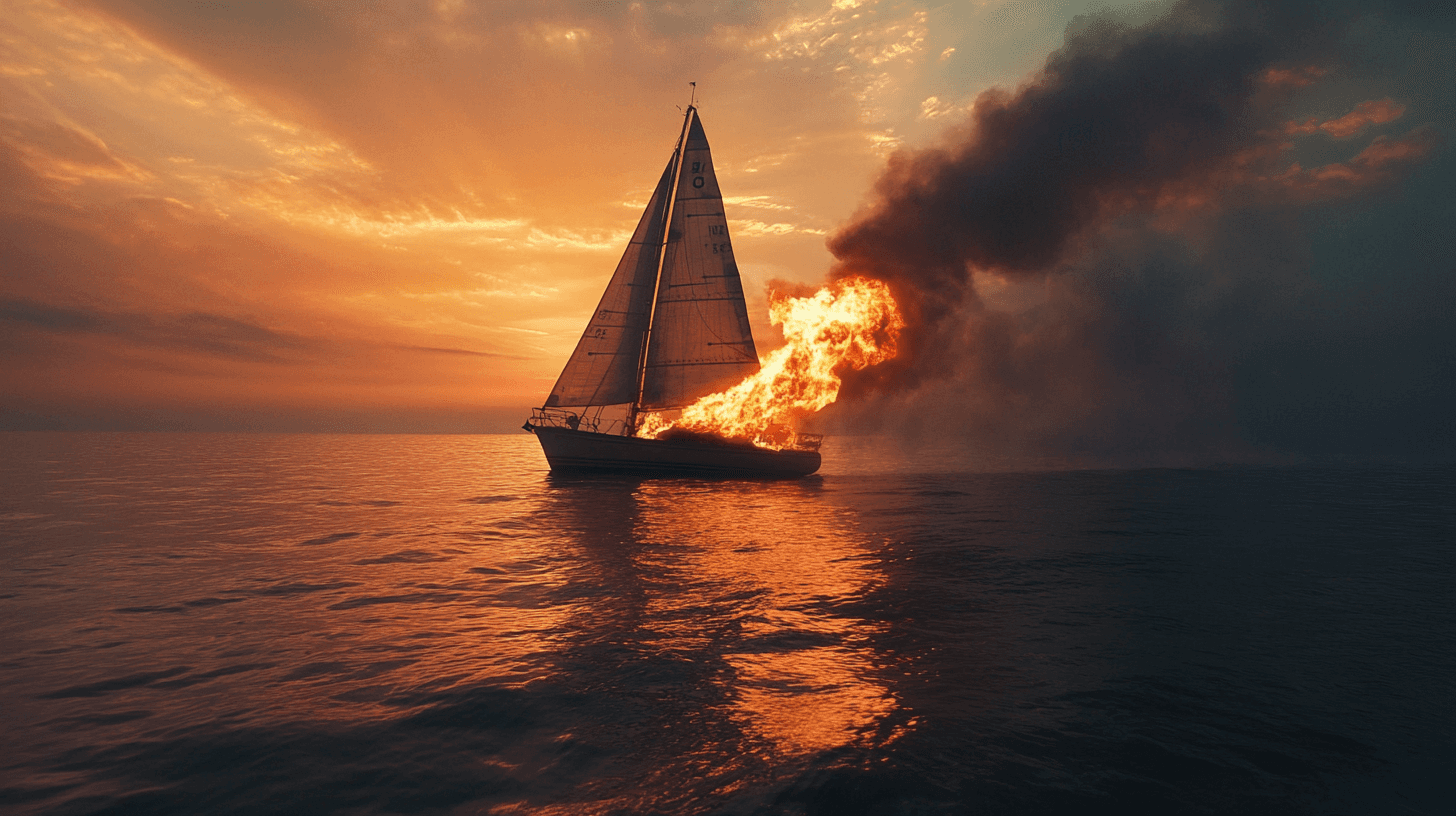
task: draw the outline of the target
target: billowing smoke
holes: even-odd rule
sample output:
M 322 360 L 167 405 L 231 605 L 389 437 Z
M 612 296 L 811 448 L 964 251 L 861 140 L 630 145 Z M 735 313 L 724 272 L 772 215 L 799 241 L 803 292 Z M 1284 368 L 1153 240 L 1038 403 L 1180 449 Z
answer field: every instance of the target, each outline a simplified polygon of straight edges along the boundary
M 1312 208 L 1393 187 L 1440 148 L 1430 126 L 1375 137 L 1357 156 L 1307 169 L 1295 160 L 1294 140 L 1309 132 L 1342 138 L 1398 118 L 1404 106 L 1390 99 L 1367 102 L 1338 121 L 1291 123 L 1291 101 L 1339 65 L 1349 27 L 1357 18 L 1329 4 L 1218 3 L 1196 0 L 1175 4 L 1141 24 L 1111 12 L 1077 20 L 1041 71 L 1015 92 L 983 92 L 966 122 L 939 147 L 893 156 L 866 208 L 828 243 L 838 261 L 833 275 L 863 274 L 889 282 L 909 321 L 901 357 L 849 379 L 846 394 L 870 409 L 840 414 L 849 422 L 912 429 L 923 423 L 988 444 L 1004 454 L 1089 456 L 1091 461 L 1156 461 L 1240 457 L 1281 444 L 1259 428 L 1263 396 L 1251 393 L 1248 378 L 1260 371 L 1256 354 L 1309 327 L 1302 316 L 1334 308 L 1312 280 L 1304 218 Z

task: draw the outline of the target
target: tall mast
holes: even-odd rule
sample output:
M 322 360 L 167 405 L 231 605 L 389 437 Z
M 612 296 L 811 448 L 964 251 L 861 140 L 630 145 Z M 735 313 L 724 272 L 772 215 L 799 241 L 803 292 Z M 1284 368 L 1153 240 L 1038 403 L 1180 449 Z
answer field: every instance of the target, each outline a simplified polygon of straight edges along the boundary
M 662 230 L 657 249 L 657 261 L 653 287 L 653 296 L 648 325 L 644 332 L 637 367 L 637 390 L 636 397 L 629 407 L 627 430 L 629 435 L 634 434 L 645 382 L 646 362 L 653 324 L 655 320 L 658 293 L 675 203 L 677 187 L 680 179 L 680 165 L 686 138 L 691 120 L 696 110 L 691 102 L 685 113 L 683 127 L 672 158 L 671 167 L 672 182 L 670 186 L 667 206 L 664 212 Z M 695 82 L 693 82 L 694 96 L 695 101 Z

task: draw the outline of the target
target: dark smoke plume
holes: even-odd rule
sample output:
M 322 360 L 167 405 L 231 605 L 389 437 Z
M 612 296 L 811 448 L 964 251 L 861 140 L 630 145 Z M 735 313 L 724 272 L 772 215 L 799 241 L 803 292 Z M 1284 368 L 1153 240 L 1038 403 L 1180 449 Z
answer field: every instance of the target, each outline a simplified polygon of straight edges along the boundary
M 1046 448 L 1127 449 L 1129 433 L 1146 449 L 1230 439 L 1234 412 L 1229 355 L 1216 353 L 1219 339 L 1194 344 L 1173 338 L 1157 314 L 1186 307 L 1190 291 L 1258 269 L 1282 297 L 1298 298 L 1298 251 L 1287 211 L 1248 218 L 1254 250 L 1230 248 L 1245 242 L 1228 234 L 1238 215 L 1228 203 L 1237 178 L 1285 138 L 1288 98 L 1269 77 L 1322 71 L 1321 64 L 1337 60 L 1343 30 L 1355 16 L 1338 4 L 1187 1 L 1140 25 L 1111 12 L 1080 19 L 1070 25 L 1064 45 L 1029 82 L 1014 92 L 991 90 L 978 97 L 969 121 L 937 148 L 894 155 L 862 213 L 828 242 L 837 260 L 832 276 L 865 275 L 889 282 L 910 324 L 898 360 L 846 378 L 847 397 L 891 399 L 917 387 L 944 397 L 955 380 L 972 434 L 995 436 L 1009 430 Z M 1168 198 L 1213 188 L 1225 206 L 1199 259 L 1130 223 L 1155 217 Z M 1049 286 L 1044 302 L 1022 312 L 991 309 L 975 287 L 980 275 L 1022 286 L 1039 279 Z M 1218 266 L 1252 251 L 1258 257 L 1231 273 Z M 1431 133 L 1410 142 L 1416 154 L 1431 147 Z M 1221 307 L 1226 312 L 1242 309 L 1236 292 Z
M 1253 108 L 1260 74 L 1281 56 L 1267 22 L 1216 20 L 1230 11 L 1202 3 L 1181 3 L 1154 23 L 1134 28 L 1109 15 L 1084 21 L 1032 82 L 1013 95 L 997 89 L 982 94 L 957 145 L 894 157 L 877 185 L 871 210 L 832 238 L 829 247 L 840 262 L 836 275 L 865 274 L 890 282 L 913 317 L 910 354 L 902 358 L 898 378 L 938 373 L 947 361 L 935 359 L 933 338 L 964 298 L 975 297 L 968 284 L 971 269 L 1018 275 L 1049 270 L 1064 256 L 1070 242 L 1120 200 L 1153 201 L 1164 186 L 1209 169 L 1252 142 L 1263 124 Z

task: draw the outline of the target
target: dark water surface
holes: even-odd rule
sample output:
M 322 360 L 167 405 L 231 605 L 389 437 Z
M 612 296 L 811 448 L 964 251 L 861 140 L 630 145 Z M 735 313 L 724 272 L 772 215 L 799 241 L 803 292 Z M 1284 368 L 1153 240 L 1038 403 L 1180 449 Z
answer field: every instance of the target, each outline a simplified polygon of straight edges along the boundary
M 976 474 L 950 456 L 913 458 L 862 440 L 829 440 L 824 474 L 795 482 L 551 478 L 530 435 L 426 437 L 163 434 L 5 434 L 0 517 L 0 808 L 19 813 L 1306 813 L 1452 813 L 1456 731 L 1456 469 L 1274 469 Z

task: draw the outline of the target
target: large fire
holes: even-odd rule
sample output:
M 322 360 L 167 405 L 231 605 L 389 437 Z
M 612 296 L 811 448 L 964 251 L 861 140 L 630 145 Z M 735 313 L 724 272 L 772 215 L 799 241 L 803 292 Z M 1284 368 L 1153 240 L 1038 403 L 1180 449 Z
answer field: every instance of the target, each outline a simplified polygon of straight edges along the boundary
M 895 357 L 897 340 L 904 323 L 886 284 L 868 278 L 851 278 L 834 283 L 810 297 L 797 298 L 770 293 L 770 322 L 781 327 L 787 344 L 762 358 L 760 371 L 727 390 L 706 396 L 684 409 L 674 421 L 655 414 L 645 418 L 636 435 L 654 439 L 672 427 L 749 440 L 762 447 L 781 449 L 793 442 L 795 421 L 836 401 L 841 381 L 835 370 L 845 366 L 858 370 Z

